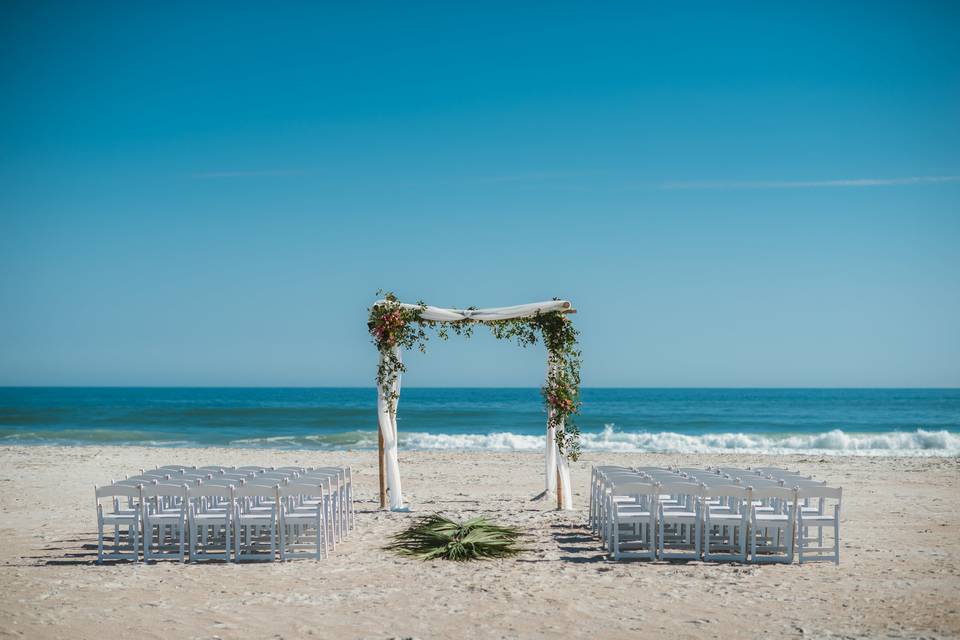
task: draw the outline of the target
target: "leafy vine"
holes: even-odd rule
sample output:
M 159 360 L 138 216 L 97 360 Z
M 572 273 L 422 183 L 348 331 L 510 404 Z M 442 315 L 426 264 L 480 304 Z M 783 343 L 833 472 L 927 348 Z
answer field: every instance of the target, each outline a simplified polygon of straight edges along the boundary
M 433 329 L 439 338 L 447 340 L 451 331 L 457 335 L 471 337 L 475 324 L 486 324 L 497 339 L 513 340 L 523 348 L 535 344 L 541 339 L 547 348 L 549 365 L 546 384 L 541 390 L 548 412 L 548 427 L 556 428 L 556 441 L 560 452 L 571 460 L 577 460 L 581 452 L 579 429 L 572 418 L 580 409 L 580 376 L 581 356 L 577 342 L 578 332 L 565 313 L 557 311 L 537 314 L 528 317 L 491 321 L 479 321 L 468 319 L 452 322 L 439 322 L 425 319 L 421 316 L 427 306 L 421 301 L 411 306 L 403 306 L 392 292 L 377 291 L 384 299 L 369 309 L 368 330 L 382 357 L 377 371 L 377 384 L 388 400 L 390 413 L 394 416 L 399 395 L 394 389 L 394 382 L 406 369 L 399 355 L 400 350 L 416 348 L 425 353 L 428 339 L 427 329 Z

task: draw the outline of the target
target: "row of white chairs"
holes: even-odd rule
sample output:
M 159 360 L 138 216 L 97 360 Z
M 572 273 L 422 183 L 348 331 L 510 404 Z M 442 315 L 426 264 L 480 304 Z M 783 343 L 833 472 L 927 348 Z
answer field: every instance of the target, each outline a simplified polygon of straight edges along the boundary
M 148 470 L 95 488 L 98 529 L 97 563 L 107 559 L 140 560 L 151 561 L 163 558 L 228 561 L 289 559 L 303 557 L 321 559 L 355 527 L 352 474 L 350 467 L 270 467 L 194 466 L 168 465 Z M 107 539 L 112 528 L 112 540 Z
M 590 527 L 614 558 L 676 559 L 748 562 L 793 562 L 795 551 L 800 563 L 828 559 L 839 565 L 839 519 L 842 490 L 796 472 L 768 467 L 753 469 L 725 468 L 680 468 L 597 466 L 592 469 L 589 520 Z M 824 543 L 824 530 L 834 534 L 830 545 Z

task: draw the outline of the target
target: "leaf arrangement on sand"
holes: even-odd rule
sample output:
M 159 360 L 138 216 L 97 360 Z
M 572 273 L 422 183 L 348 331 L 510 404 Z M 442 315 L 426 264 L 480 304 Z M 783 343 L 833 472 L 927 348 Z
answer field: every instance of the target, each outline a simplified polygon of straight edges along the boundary
M 482 517 L 475 518 L 462 522 L 457 522 L 436 513 L 419 519 L 410 527 L 392 536 L 392 541 L 386 548 L 401 554 L 425 560 L 440 559 L 463 561 L 510 557 L 519 553 L 522 549 L 517 540 L 524 535 L 522 531 L 516 528 L 494 524 Z

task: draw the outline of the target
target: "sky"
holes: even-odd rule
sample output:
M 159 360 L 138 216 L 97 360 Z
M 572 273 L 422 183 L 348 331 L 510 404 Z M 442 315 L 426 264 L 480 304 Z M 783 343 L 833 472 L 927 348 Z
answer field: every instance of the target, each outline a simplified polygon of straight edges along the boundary
M 395 3 L 101 3 L 3 2 L 0 10 L 0 385 L 373 386 L 377 354 L 366 332 L 366 313 L 379 288 L 439 306 L 499 306 L 562 297 L 577 306 L 585 386 L 700 387 L 960 386 L 960 37 L 960 4 L 946 2 L 806 3 Z M 538 386 L 544 375 L 543 347 L 521 348 L 479 334 L 471 340 L 432 341 L 427 355 L 410 354 L 405 384 L 419 386 Z

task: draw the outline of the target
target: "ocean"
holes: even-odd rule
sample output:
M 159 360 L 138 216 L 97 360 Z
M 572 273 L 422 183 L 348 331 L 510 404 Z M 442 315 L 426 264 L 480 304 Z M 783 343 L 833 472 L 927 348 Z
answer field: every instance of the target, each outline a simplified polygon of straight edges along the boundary
M 960 456 L 960 389 L 665 389 L 583 388 L 582 411 L 576 420 L 581 429 L 584 451 L 726 452 Z M 376 447 L 376 391 L 370 388 L 17 388 L 0 388 L 0 443 L 27 444 L 269 447 L 295 449 L 371 449 Z M 404 388 L 399 407 L 400 446 L 405 449 L 484 450 L 541 450 L 546 419 L 538 388 Z

